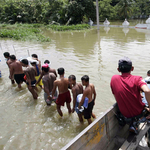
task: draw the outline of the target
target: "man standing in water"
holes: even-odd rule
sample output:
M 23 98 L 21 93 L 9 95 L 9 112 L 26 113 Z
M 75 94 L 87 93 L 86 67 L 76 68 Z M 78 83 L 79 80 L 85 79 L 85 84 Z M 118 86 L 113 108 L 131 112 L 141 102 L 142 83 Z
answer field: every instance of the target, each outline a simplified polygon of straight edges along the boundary
M 54 73 L 49 73 L 49 66 L 48 64 L 44 64 L 43 66 L 42 64 L 42 72 L 43 76 L 42 80 L 44 85 L 44 97 L 46 103 L 48 103 L 46 104 L 50 106 L 52 102 L 51 98 L 53 86 L 54 86 L 54 82 L 56 79 L 56 77 Z M 56 91 L 54 96 L 56 97 L 52 100 L 55 101 L 56 101 L 57 93 L 57 91 Z
M 78 107 L 80 109 L 83 104 L 85 99 L 88 98 L 88 107 L 86 108 L 84 108 L 84 118 L 87 119 L 89 125 L 90 124 L 92 123 L 91 117 L 92 115 L 95 119 L 96 118 L 94 114 L 92 114 L 93 106 L 95 105 L 96 93 L 95 88 L 93 84 L 89 84 L 89 77 L 86 75 L 84 75 L 81 79 L 83 87 L 84 86 L 86 86 L 85 91 L 84 89 L 83 95 Z
M 10 55 L 10 60 L 12 63 L 11 62 L 9 66 L 10 68 L 10 74 L 9 78 L 12 80 L 13 80 L 13 76 L 15 80 L 18 85 L 18 88 L 21 88 L 21 84 L 23 83 L 24 80 L 25 82 L 24 78 L 24 74 L 21 63 L 19 62 L 21 61 L 16 60 L 16 56 L 14 55 Z
M 34 99 L 37 99 L 38 95 L 35 90 L 35 85 L 36 81 L 35 77 L 36 75 L 36 71 L 34 67 L 29 67 L 29 63 L 27 59 L 23 59 L 22 61 L 21 59 L 22 66 L 27 68 L 26 69 L 25 71 L 24 69 L 24 72 L 26 76 L 27 79 L 26 82 L 28 89 L 31 93 Z
M 10 59 L 10 53 L 8 52 L 7 52 L 3 53 L 3 54 L 6 59 L 6 64 L 7 64 L 9 69 L 10 69 L 10 65 L 12 62 Z M 11 83 L 14 84 L 15 83 L 14 78 L 14 76 L 11 80 Z
M 71 75 L 68 77 L 71 87 L 72 85 L 71 89 L 73 96 L 73 105 L 72 112 L 73 114 L 76 108 L 76 104 L 77 98 L 78 95 L 83 93 L 83 87 L 80 83 L 76 83 L 76 77 L 73 75 Z M 82 113 L 78 111 L 77 114 L 80 122 L 83 123 Z
M 60 77 L 60 79 L 54 81 L 54 87 L 52 91 L 52 96 L 50 97 L 53 97 L 57 87 L 58 87 L 59 94 L 57 99 L 56 102 L 57 106 L 57 110 L 60 116 L 61 116 L 62 118 L 63 114 L 61 110 L 61 106 L 64 106 L 65 101 L 66 102 L 69 115 L 71 113 L 71 109 L 70 105 L 71 99 L 70 93 L 68 89 L 69 82 L 67 78 L 64 77 L 64 68 L 58 68 L 58 73 Z

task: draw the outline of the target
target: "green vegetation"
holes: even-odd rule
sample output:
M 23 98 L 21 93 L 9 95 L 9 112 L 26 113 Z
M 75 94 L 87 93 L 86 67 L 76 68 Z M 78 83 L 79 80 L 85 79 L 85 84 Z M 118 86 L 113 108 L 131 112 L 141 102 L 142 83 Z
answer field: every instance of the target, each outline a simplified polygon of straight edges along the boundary
M 0 33 L 0 37 L 3 38 L 11 38 L 16 40 L 31 41 L 49 42 L 50 40 L 50 39 L 44 36 L 42 31 L 45 30 L 63 31 L 74 30 L 83 30 L 92 28 L 87 24 L 71 25 L 67 26 L 67 25 L 62 26 L 58 25 L 53 25 L 35 24 L 16 24 L 12 25 L 6 24 L 0 24 L 0 29 L 1 27 Z
M 54 22 L 58 24 L 65 25 L 78 24 L 87 23 L 90 17 L 93 21 L 96 21 L 96 0 L 0 0 L 0 23 L 6 23 L 13 24 L 17 22 L 18 23 L 38 23 L 51 24 Z M 99 0 L 99 8 L 100 14 L 99 12 L 100 21 L 104 21 L 106 17 L 110 20 L 118 20 L 128 18 L 137 18 L 147 18 L 150 13 L 150 1 L 148 0 Z
M 47 28 L 49 28 L 55 31 L 62 31 L 75 30 L 81 30 L 90 29 L 91 28 L 90 25 L 86 24 L 79 24 L 77 25 L 68 25 L 70 26 L 64 25 L 63 26 L 61 25 L 62 26 L 56 25 L 48 25 Z

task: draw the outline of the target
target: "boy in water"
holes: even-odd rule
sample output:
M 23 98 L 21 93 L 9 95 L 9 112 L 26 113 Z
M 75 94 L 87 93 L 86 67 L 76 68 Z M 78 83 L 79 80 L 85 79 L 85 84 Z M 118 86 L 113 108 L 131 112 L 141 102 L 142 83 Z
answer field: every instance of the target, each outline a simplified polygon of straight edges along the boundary
M 95 119 L 96 118 L 94 114 L 92 114 L 92 111 L 95 104 L 96 94 L 95 88 L 94 85 L 89 83 L 89 77 L 86 75 L 84 75 L 81 79 L 83 87 L 84 86 L 86 86 L 84 91 L 83 94 L 83 95 L 78 107 L 80 109 L 84 102 L 85 98 L 88 98 L 88 107 L 86 108 L 84 108 L 84 118 L 87 119 L 89 125 L 90 124 L 92 123 L 91 117 L 92 115 Z
M 36 71 L 34 67 L 30 67 L 29 64 L 28 60 L 27 59 L 23 59 L 22 61 L 21 59 L 22 66 L 27 68 L 26 69 L 25 71 L 24 69 L 24 72 L 26 76 L 27 79 L 26 82 L 28 89 L 31 93 L 34 99 L 37 99 L 38 95 L 35 90 L 35 85 L 36 81 L 35 77 L 36 75 Z
M 10 59 L 10 53 L 8 52 L 7 52 L 3 53 L 3 54 L 6 60 L 6 64 L 7 64 L 9 69 L 10 69 L 10 65 L 12 62 Z M 15 83 L 14 78 L 15 77 L 12 77 L 11 82 L 13 85 Z
M 74 75 L 70 75 L 68 78 L 71 85 L 72 86 L 71 89 L 73 97 L 73 105 L 72 112 L 73 114 L 77 106 L 76 105 L 77 101 L 76 103 L 77 99 L 77 97 L 78 95 L 83 93 L 83 87 L 80 83 L 76 83 L 76 77 Z M 78 110 L 78 112 L 76 111 L 80 122 L 83 123 L 82 112 L 81 114 Z
M 49 67 L 49 71 L 50 73 L 54 73 L 57 79 L 57 74 L 55 69 L 50 68 L 50 66 Z M 39 83 L 43 76 L 43 71 L 40 75 L 39 79 L 37 80 L 36 85 Z M 50 61 L 49 60 L 45 60 L 44 63 L 45 64 L 51 65 L 50 64 Z
M 24 80 L 25 82 L 24 78 L 24 74 L 21 63 L 19 62 L 21 61 L 16 60 L 16 56 L 14 55 L 10 55 L 10 59 L 12 63 L 11 62 L 9 66 L 10 68 L 10 76 L 9 77 L 12 81 L 13 79 L 13 77 L 18 85 L 18 88 L 21 88 L 21 84 L 23 83 Z
M 52 95 L 49 96 L 53 97 L 57 87 L 58 87 L 59 94 L 57 99 L 56 102 L 57 106 L 57 110 L 60 116 L 61 116 L 62 118 L 63 114 L 61 110 L 61 106 L 64 106 L 65 101 L 66 102 L 69 115 L 71 113 L 71 109 L 70 105 L 71 99 L 70 93 L 68 89 L 69 82 L 67 78 L 64 77 L 64 68 L 58 68 L 58 73 L 60 77 L 60 79 L 54 81 L 54 87 L 52 91 Z
M 55 79 L 56 81 L 56 77 L 54 73 L 50 73 L 49 70 L 49 66 L 48 64 L 44 64 L 43 66 L 42 64 L 42 71 L 43 75 L 42 79 L 44 86 L 44 97 L 46 103 L 48 103 L 46 104 L 50 106 L 52 102 L 52 100 L 55 101 L 56 101 L 57 93 L 57 92 L 56 90 L 54 97 L 55 95 L 55 98 L 51 100 L 51 97 L 50 95 L 52 95 L 52 91 L 54 84 Z
M 35 78 L 37 82 L 40 77 L 40 73 L 38 65 L 38 61 L 37 60 L 31 59 L 30 61 L 31 65 L 35 68 L 36 72 L 36 75 Z M 37 85 L 36 83 L 36 87 L 38 85 L 42 90 L 43 86 L 42 80 L 41 79 L 38 83 Z
M 32 55 L 32 59 L 34 59 L 38 61 L 38 66 L 40 74 L 41 72 L 41 62 L 38 58 L 37 54 L 32 54 L 31 57 Z

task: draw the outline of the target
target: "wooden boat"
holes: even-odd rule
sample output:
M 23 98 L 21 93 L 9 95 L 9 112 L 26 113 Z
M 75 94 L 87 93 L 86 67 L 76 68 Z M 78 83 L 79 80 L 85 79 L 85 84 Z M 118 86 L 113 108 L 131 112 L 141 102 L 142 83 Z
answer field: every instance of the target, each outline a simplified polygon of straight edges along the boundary
M 123 126 L 125 127 L 120 126 L 116 117 L 115 114 L 117 110 L 117 105 L 115 104 L 109 108 L 104 114 L 99 117 L 94 121 L 79 134 L 71 141 L 65 146 L 60 150 L 117 150 L 120 148 L 120 150 L 126 149 L 124 147 L 126 147 L 127 143 L 129 146 L 130 142 L 125 140 L 130 136 L 128 129 L 130 127 L 127 125 Z M 142 134 L 146 135 L 145 134 L 149 128 L 149 126 L 147 126 L 146 130 L 144 127 L 144 131 L 146 131 Z M 125 142 L 122 149 L 121 147 L 124 142 Z M 138 142 L 134 140 L 136 143 Z

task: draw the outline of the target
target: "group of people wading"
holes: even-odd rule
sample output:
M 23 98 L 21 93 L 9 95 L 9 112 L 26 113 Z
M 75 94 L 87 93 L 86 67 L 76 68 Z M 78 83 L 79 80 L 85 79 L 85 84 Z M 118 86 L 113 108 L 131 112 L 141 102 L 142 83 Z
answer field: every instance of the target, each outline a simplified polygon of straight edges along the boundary
M 95 105 L 96 93 L 94 85 L 89 83 L 89 76 L 85 75 L 81 78 L 82 84 L 80 83 L 76 83 L 76 79 L 75 75 L 71 75 L 67 78 L 64 77 L 65 72 L 64 68 L 59 68 L 57 69 L 59 77 L 59 79 L 57 79 L 57 75 L 56 70 L 51 68 L 50 66 L 50 62 L 49 60 L 45 60 L 43 65 L 41 67 L 41 62 L 36 54 L 32 54 L 31 56 L 26 59 L 17 60 L 15 55 L 10 55 L 8 51 L 3 54 L 6 59 L 6 62 L 9 68 L 10 75 L 9 76 L 10 79 L 12 84 L 17 83 L 19 89 L 20 87 L 21 89 L 21 85 L 24 81 L 27 85 L 28 89 L 31 93 L 34 99 L 38 99 L 38 92 L 37 94 L 38 88 L 37 89 L 38 85 L 40 88 L 44 89 L 44 98 L 47 105 L 50 106 L 53 100 L 56 103 L 57 107 L 57 111 L 62 118 L 63 114 L 63 111 L 62 113 L 61 106 L 64 106 L 65 102 L 69 113 L 69 114 L 74 113 L 75 110 L 78 114 L 79 120 L 82 124 L 83 122 L 83 115 L 85 119 L 87 119 L 89 125 L 92 122 L 91 117 L 96 118 L 96 117 L 92 111 L 93 111 L 93 106 Z M 70 91 L 71 89 L 73 100 L 73 105 L 72 110 L 70 105 L 71 101 L 71 98 Z M 26 67 L 24 71 L 22 67 Z M 83 89 L 83 86 L 85 86 L 85 89 Z M 58 93 L 57 91 L 58 88 Z

